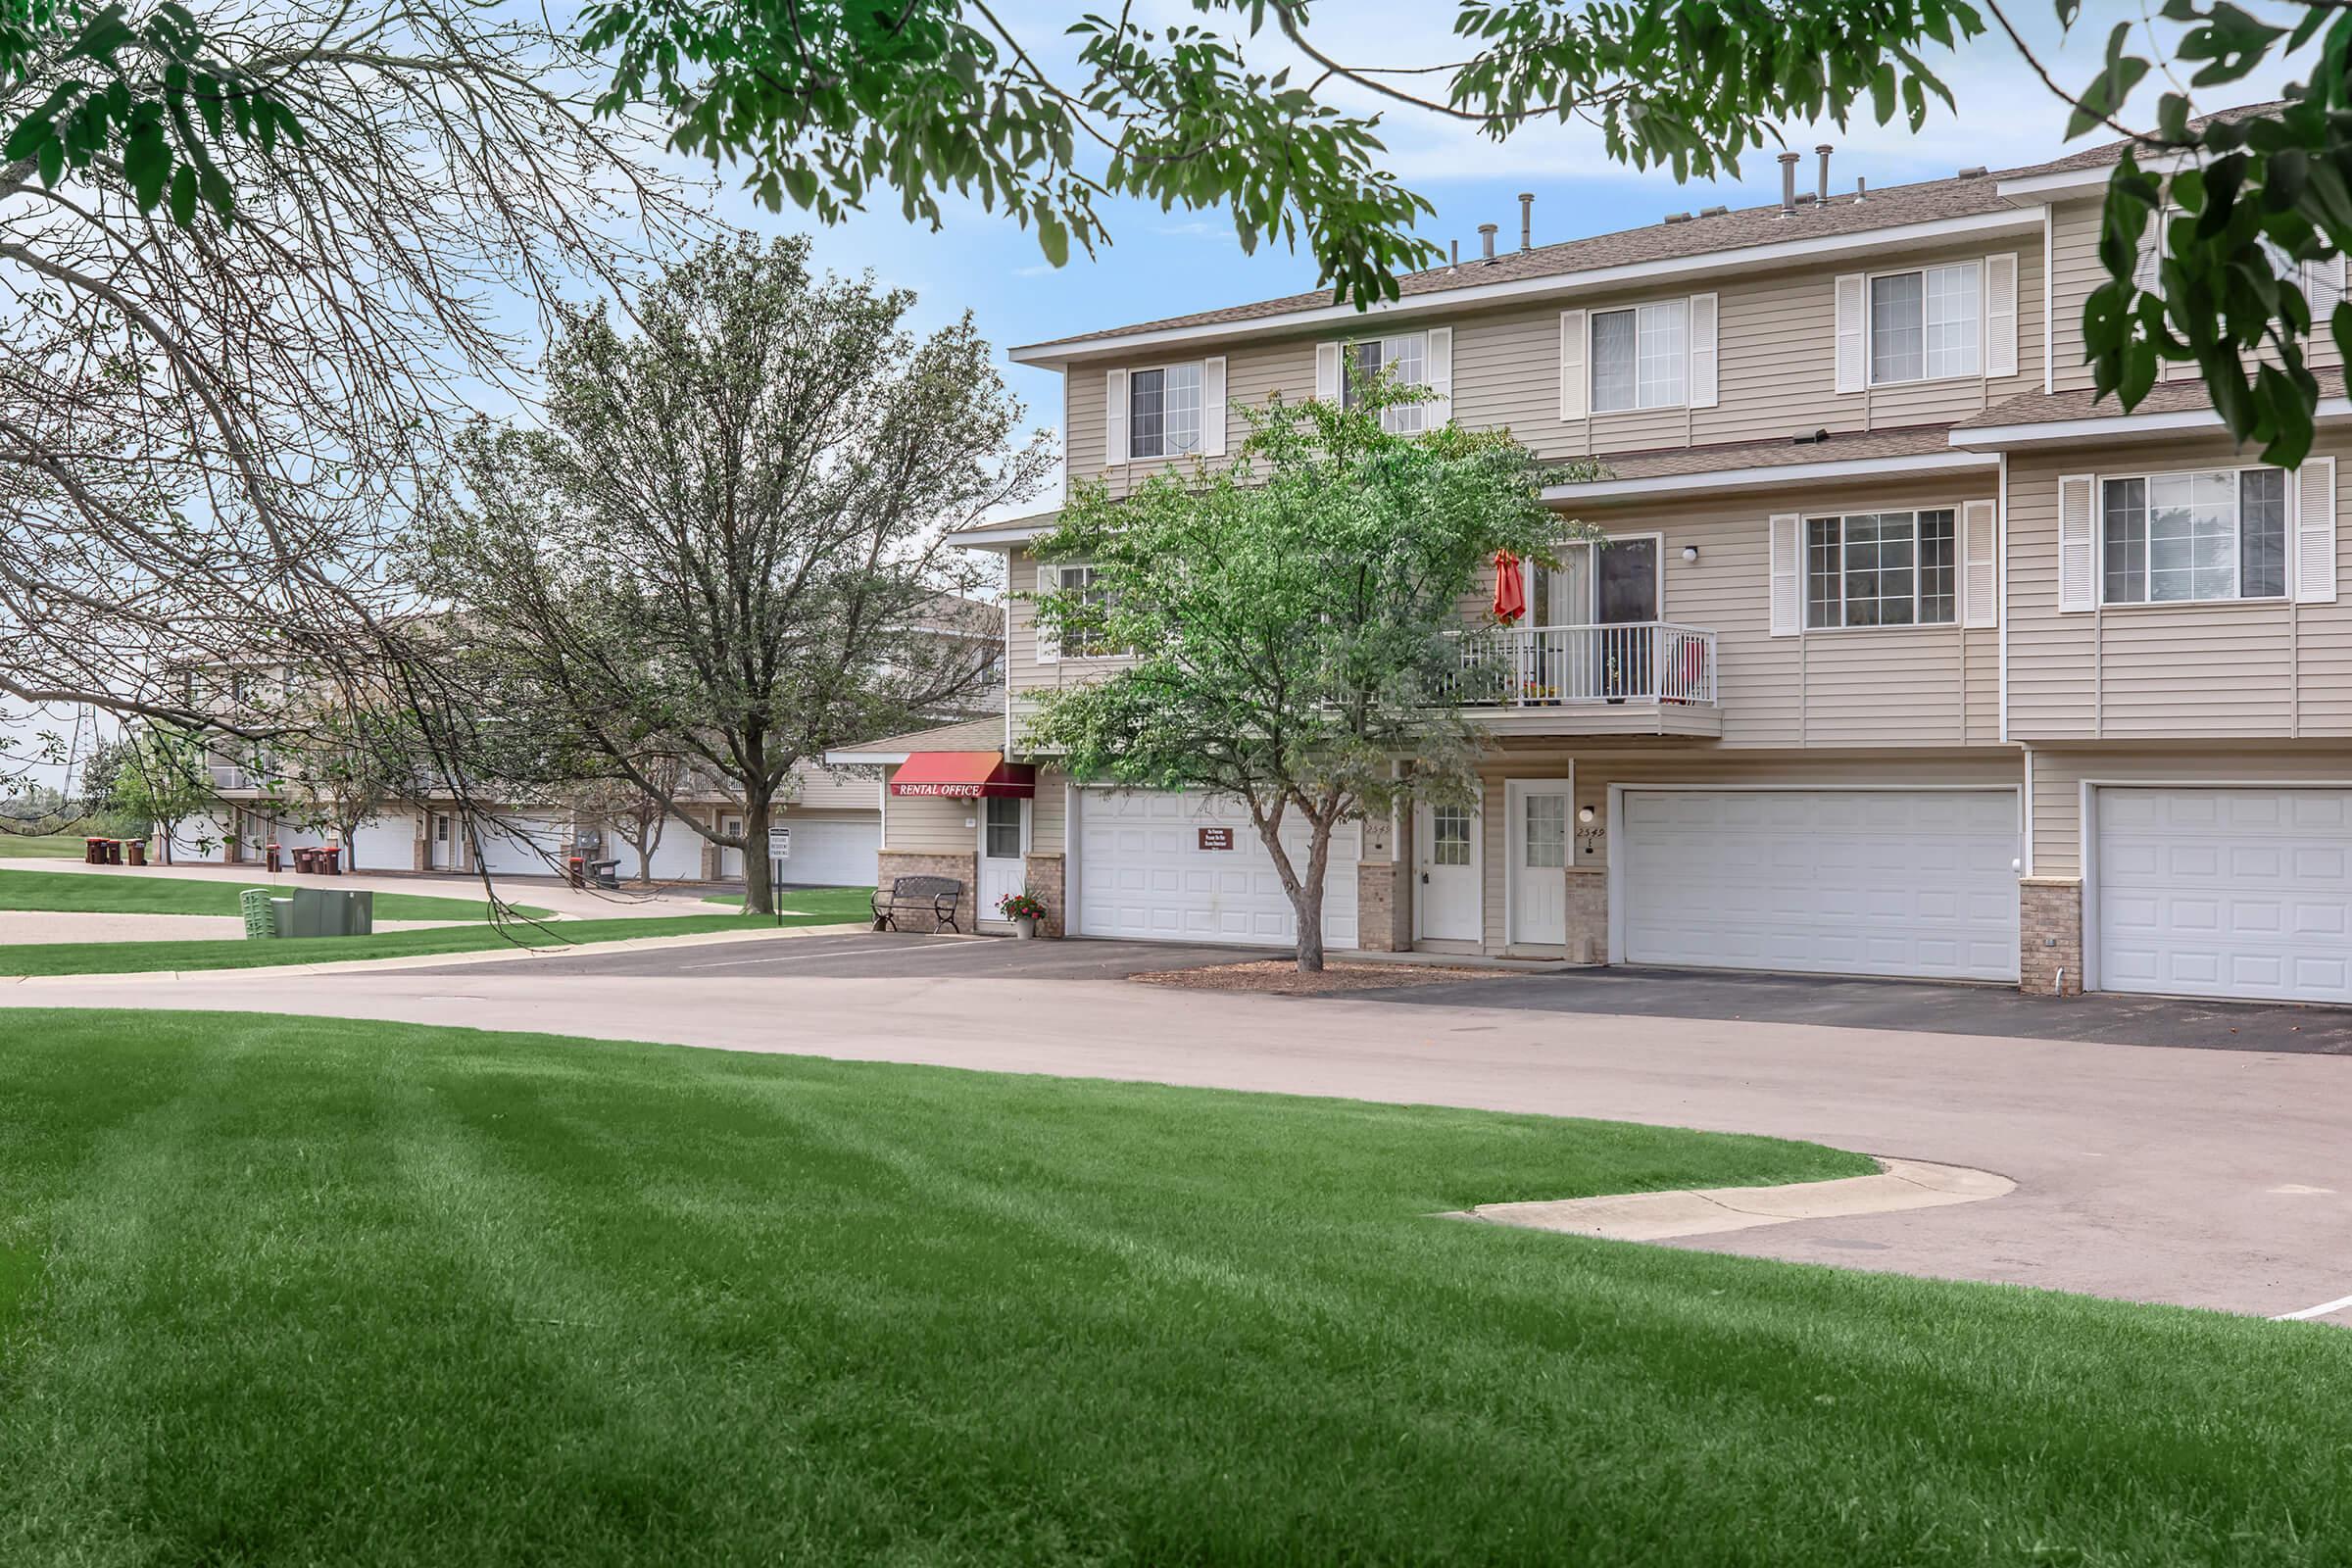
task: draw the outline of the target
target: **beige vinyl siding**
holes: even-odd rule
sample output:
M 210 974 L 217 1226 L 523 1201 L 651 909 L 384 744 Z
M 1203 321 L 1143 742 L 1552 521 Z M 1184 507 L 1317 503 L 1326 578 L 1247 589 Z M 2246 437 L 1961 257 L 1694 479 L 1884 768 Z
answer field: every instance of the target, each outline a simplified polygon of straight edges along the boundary
M 1030 807 L 1030 852 L 1036 854 L 1065 854 L 1067 831 L 1067 776 L 1039 768 L 1035 794 Z
M 1812 751 L 1801 753 L 1639 753 L 1582 750 L 1568 746 L 1511 743 L 1499 748 L 1482 763 L 1482 838 L 1485 945 L 1495 952 L 1504 946 L 1508 864 L 1505 782 L 1512 778 L 1566 777 L 1573 765 L 1575 808 L 1594 811 L 1596 834 L 1572 822 L 1577 865 L 1606 868 L 1608 797 L 1612 785 L 1674 785 L 1809 788 L 1982 787 L 2018 789 L 2023 785 L 2020 754 L 2007 748 L 1904 752 Z
M 2009 482 L 2010 735 L 2024 743 L 2177 739 L 2287 739 L 2352 735 L 2352 595 L 2328 605 L 2271 601 L 2114 606 L 2069 614 L 2058 612 L 2056 488 L 2065 474 L 2132 474 L 2244 465 L 2253 456 L 2232 452 L 2225 438 L 2176 435 L 2165 440 L 2012 456 Z M 2344 518 L 2352 470 L 2352 440 L 2324 431 L 2318 453 L 2337 456 L 2338 516 Z M 2338 524 L 2338 580 L 2345 576 L 2346 528 Z
M 879 805 L 880 785 L 873 777 L 843 770 L 832 770 L 810 762 L 793 770 L 791 805 L 799 811 L 872 809 Z
M 890 796 L 883 812 L 884 850 L 894 852 L 972 855 L 977 850 L 976 805 L 970 802 L 923 796 L 909 797 Z M 895 766 L 884 769 L 885 782 L 898 772 Z
M 2191 785 L 2300 784 L 2352 785 L 2352 747 L 2238 747 L 2225 749 L 2179 746 L 2164 748 L 2035 748 L 2033 753 L 2033 875 L 2073 877 L 2082 875 L 2082 787 L 2085 780 Z
M 1022 732 L 1035 708 L 1025 695 L 1064 685 L 1085 684 L 1120 666 L 1122 661 L 1062 658 L 1053 662 L 1040 662 L 1032 594 L 1037 590 L 1039 565 L 1035 558 L 1016 547 L 1007 551 L 1008 573 L 1005 665 L 1010 701 L 1010 749 L 1017 755 L 1024 746 Z
M 1507 428 L 1543 457 L 1561 458 L 1769 439 L 1827 428 L 1834 433 L 1948 422 L 2040 385 L 2042 285 L 2039 235 L 2024 233 L 1874 255 L 1870 271 L 2015 254 L 2018 259 L 2017 375 L 1883 386 L 1841 396 L 1835 391 L 1835 279 L 1844 268 L 1825 262 L 1759 270 L 1694 274 L 1664 283 L 1494 310 L 1471 310 L 1389 326 L 1373 318 L 1363 330 L 1411 330 L 1434 324 L 1452 328 L 1452 404 L 1454 420 L 1470 428 Z M 1593 313 L 1702 293 L 1718 295 L 1718 405 L 1595 414 L 1571 421 L 1560 420 L 1560 314 L 1566 308 Z M 1102 479 L 1117 494 L 1170 464 L 1158 459 L 1103 469 L 1105 372 L 1170 363 L 1162 353 L 1129 359 L 1098 358 L 1074 365 L 1065 375 L 1065 442 L 1071 479 Z M 1313 394 L 1315 337 L 1225 344 L 1229 402 L 1261 405 L 1276 388 L 1294 401 Z M 1244 435 L 1240 418 L 1228 416 L 1228 450 Z
M 2093 385 L 2091 369 L 2083 363 L 2082 311 L 2090 295 L 2109 280 L 2097 252 L 2103 210 L 2103 191 L 2054 204 L 2051 209 L 2053 389 L 2060 391 L 2086 389 Z M 2307 362 L 2315 368 L 2333 368 L 2341 362 L 2332 338 L 2324 325 L 2306 344 Z M 2167 371 L 2171 378 L 2194 378 L 2194 366 L 2180 366 Z M 2039 327 L 2034 338 L 2038 354 Z
M 1723 748 L 1939 746 L 1991 744 L 1998 741 L 1998 630 L 1954 625 L 1809 630 L 1797 636 L 1773 637 L 1770 629 L 1768 517 L 1775 513 L 1826 514 L 1950 508 L 1995 495 L 1994 469 L 1954 476 L 1681 500 L 1671 504 L 1588 510 L 1585 517 L 1608 534 L 1661 533 L 1662 619 L 1716 631 Z M 1469 606 L 1474 622 L 1492 600 L 1489 586 Z M 1686 546 L 1698 548 L 1695 564 L 1681 559 Z

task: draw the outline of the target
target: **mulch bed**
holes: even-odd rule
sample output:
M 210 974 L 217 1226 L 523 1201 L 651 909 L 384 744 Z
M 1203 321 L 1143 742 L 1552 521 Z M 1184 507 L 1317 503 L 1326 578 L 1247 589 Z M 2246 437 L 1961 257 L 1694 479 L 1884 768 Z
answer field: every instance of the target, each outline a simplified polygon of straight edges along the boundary
M 1281 995 L 1308 995 L 1404 987 L 1502 977 L 1504 970 L 1412 964 L 1331 962 L 1318 974 L 1301 974 L 1290 959 L 1265 959 L 1174 970 L 1138 973 L 1128 977 L 1142 983 L 1187 989 L 1250 992 Z

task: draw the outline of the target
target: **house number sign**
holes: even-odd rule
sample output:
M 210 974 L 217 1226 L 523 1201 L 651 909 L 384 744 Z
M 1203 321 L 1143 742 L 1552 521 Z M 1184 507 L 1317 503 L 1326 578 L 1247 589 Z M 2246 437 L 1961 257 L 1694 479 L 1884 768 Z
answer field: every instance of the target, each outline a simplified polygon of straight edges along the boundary
M 1234 831 L 1231 827 L 1219 827 L 1204 826 L 1197 828 L 1198 848 L 1201 851 L 1231 851 L 1235 848 Z

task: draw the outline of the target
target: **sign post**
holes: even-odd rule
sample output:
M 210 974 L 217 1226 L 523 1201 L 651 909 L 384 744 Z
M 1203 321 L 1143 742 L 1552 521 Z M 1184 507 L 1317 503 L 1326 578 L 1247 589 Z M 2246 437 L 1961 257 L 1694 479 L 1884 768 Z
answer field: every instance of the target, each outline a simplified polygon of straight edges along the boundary
M 775 923 L 781 927 L 781 906 L 774 893 L 783 880 L 784 866 L 789 858 L 791 827 L 770 821 L 767 830 L 767 853 L 770 862 L 770 879 L 771 901 L 776 904 Z

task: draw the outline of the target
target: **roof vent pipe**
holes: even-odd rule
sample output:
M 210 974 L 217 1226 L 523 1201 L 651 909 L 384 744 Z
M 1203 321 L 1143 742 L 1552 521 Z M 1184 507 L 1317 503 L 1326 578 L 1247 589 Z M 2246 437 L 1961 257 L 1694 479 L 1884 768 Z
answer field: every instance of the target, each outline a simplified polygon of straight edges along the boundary
M 1817 145 L 1816 151 L 1819 157 L 1817 199 L 1823 206 L 1828 203 L 1831 195 L 1830 182 L 1831 156 L 1834 150 L 1833 144 Z
M 1532 205 L 1536 196 L 1531 192 L 1521 192 L 1517 198 L 1521 207 L 1521 243 L 1520 248 L 1523 253 L 1532 249 Z
M 1782 214 L 1784 218 L 1791 216 L 1795 213 L 1795 167 L 1802 155 L 1792 151 L 1778 155 L 1782 172 L 1783 191 Z
M 1498 224 L 1489 222 L 1477 226 L 1482 240 L 1483 259 L 1490 264 L 1495 260 L 1495 237 L 1498 231 Z
M 1449 240 L 1449 258 L 1448 270 L 1458 270 L 1459 257 L 1459 243 L 1458 239 Z
M 1866 201 L 1866 186 L 1864 176 L 1857 175 L 1854 199 L 1857 204 Z

